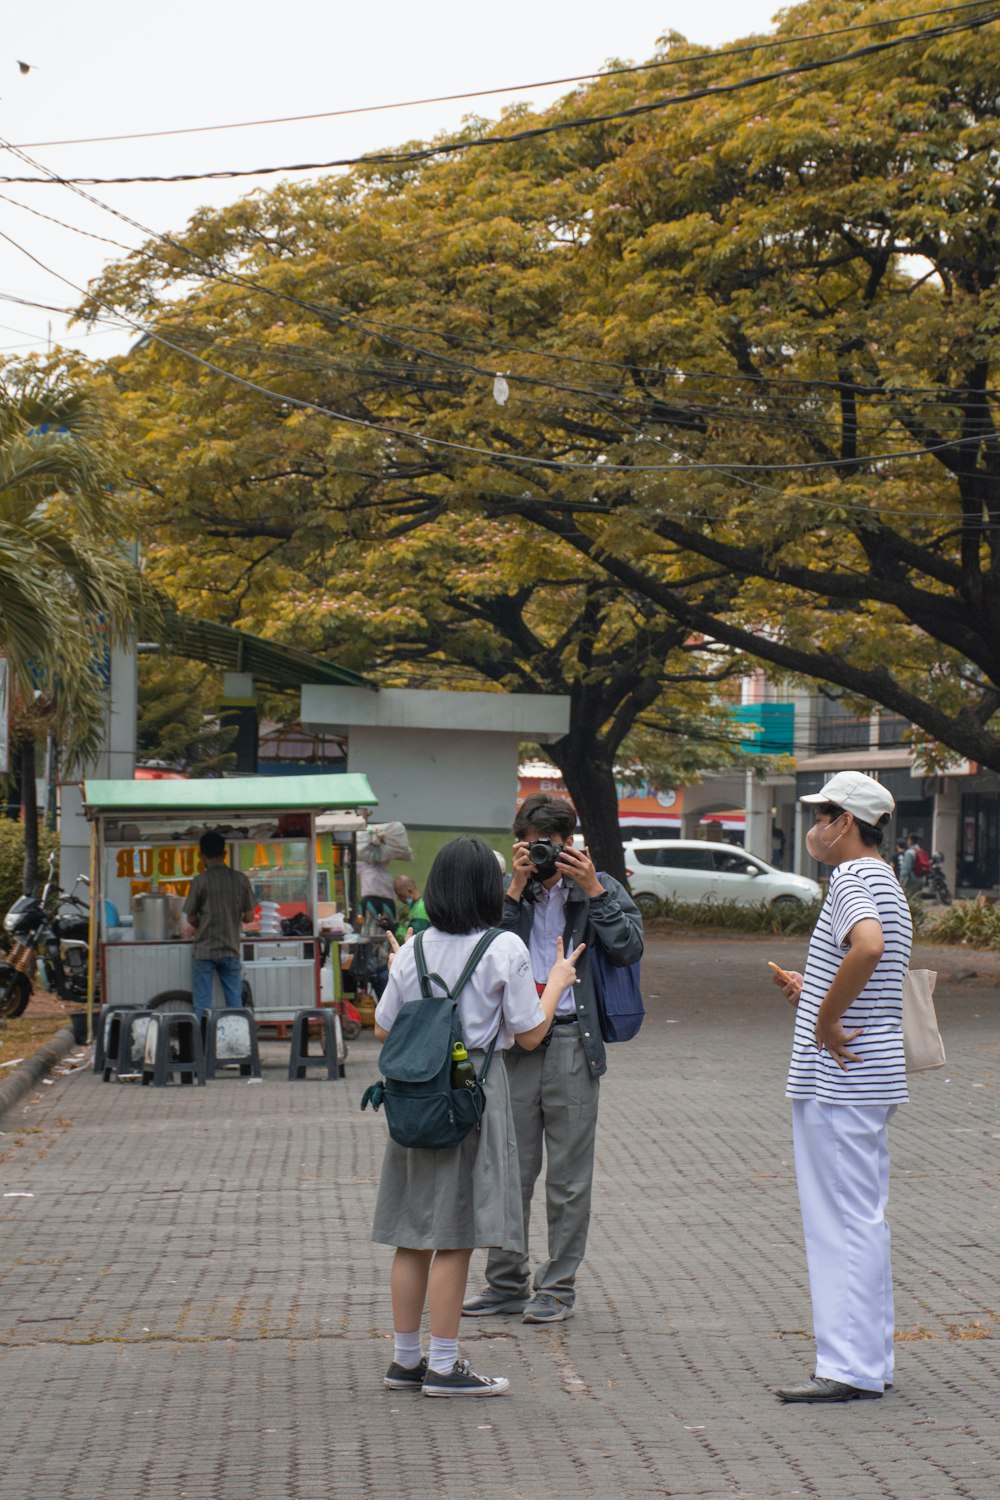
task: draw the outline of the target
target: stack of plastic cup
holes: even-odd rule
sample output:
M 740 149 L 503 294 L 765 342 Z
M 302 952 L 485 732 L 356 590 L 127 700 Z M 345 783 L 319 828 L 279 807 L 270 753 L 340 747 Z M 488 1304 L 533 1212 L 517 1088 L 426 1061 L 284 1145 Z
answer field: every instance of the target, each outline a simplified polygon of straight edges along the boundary
M 261 901 L 260 906 L 260 914 L 258 926 L 260 935 L 264 937 L 275 937 L 281 935 L 280 917 L 278 903 L 271 901 Z

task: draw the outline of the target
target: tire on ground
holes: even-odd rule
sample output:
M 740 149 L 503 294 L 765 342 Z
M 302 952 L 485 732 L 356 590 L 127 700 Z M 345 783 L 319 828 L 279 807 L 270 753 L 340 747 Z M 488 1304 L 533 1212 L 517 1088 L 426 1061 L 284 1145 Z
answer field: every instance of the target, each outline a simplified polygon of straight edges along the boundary
M 174 1011 L 193 1010 L 193 993 L 189 990 L 173 989 L 159 993 L 148 1001 L 146 1008 L 168 1011 Z

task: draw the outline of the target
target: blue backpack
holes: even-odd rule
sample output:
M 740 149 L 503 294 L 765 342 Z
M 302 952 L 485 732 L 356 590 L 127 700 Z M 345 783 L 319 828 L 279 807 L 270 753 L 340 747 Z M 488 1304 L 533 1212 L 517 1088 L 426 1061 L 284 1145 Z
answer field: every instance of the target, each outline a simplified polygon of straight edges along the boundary
M 390 1137 L 404 1148 L 445 1149 L 459 1144 L 480 1121 L 485 1104 L 484 1086 L 496 1044 L 496 1037 L 490 1042 L 474 1087 L 454 1089 L 451 1084 L 452 1052 L 455 1042 L 464 1042 L 456 999 L 490 945 L 502 932 L 492 928 L 481 936 L 451 992 L 438 974 L 428 974 L 423 954 L 423 932 L 414 937 L 414 949 L 421 997 L 404 1002 L 381 1050 L 378 1065 L 384 1077 L 366 1090 L 361 1103 L 362 1111 L 370 1103 L 376 1112 L 384 1103 Z

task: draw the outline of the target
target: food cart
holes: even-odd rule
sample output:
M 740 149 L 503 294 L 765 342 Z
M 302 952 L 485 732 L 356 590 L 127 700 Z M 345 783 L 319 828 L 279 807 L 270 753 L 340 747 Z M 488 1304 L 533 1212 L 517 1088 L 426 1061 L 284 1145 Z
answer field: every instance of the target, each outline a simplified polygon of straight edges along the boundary
M 377 801 L 364 774 L 350 773 L 165 781 L 85 781 L 84 808 L 91 825 L 91 981 L 88 992 L 88 1033 L 91 1029 L 97 963 L 103 1003 L 160 1008 L 191 1004 L 191 935 L 186 936 L 181 910 L 191 879 L 202 868 L 198 840 L 207 829 L 216 829 L 226 838 L 228 862 L 248 875 L 258 901 L 258 921 L 246 927 L 242 947 L 243 979 L 259 1023 L 288 1023 L 298 1009 L 320 1005 L 320 917 L 337 912 L 346 915 L 355 908 L 354 832 L 364 822 L 360 812 Z M 223 1003 L 216 977 L 215 1004 Z M 316 832 L 319 815 L 323 815 L 323 832 Z

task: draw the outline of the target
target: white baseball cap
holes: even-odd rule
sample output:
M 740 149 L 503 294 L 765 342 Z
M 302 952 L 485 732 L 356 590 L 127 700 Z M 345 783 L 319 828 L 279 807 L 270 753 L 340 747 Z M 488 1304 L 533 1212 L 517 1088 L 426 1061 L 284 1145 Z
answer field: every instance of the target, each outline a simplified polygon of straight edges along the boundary
M 892 795 L 882 784 L 866 774 L 855 771 L 844 771 L 834 775 L 818 793 L 800 797 L 799 801 L 806 804 L 830 803 L 852 813 L 859 820 L 875 826 L 882 817 L 893 812 L 895 805 Z

